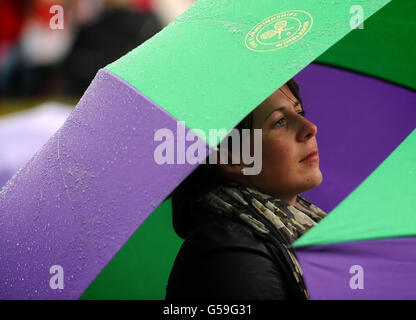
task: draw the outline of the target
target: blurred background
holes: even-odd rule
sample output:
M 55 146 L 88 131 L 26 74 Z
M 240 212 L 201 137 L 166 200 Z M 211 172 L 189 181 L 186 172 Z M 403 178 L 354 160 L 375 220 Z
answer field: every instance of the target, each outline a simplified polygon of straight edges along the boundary
M 99 69 L 114 61 L 150 38 L 191 5 L 194 0 L 0 0 L 0 187 L 48 140 L 63 123 L 71 110 L 79 100 Z

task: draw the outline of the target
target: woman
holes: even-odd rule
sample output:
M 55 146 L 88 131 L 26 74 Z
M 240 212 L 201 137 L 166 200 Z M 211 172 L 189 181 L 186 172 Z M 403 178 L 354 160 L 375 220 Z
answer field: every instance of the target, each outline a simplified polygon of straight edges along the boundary
M 292 249 L 291 244 L 327 214 L 299 194 L 320 185 L 323 177 L 320 170 L 316 137 L 317 127 L 306 119 L 296 82 L 292 79 L 270 96 L 237 125 L 236 129 L 262 129 L 262 171 L 257 175 L 244 175 L 246 166 L 242 161 L 238 164 L 205 164 L 198 167 L 173 193 L 173 222 L 176 233 L 185 240 L 177 256 L 171 272 L 166 290 L 166 299 L 210 300 L 223 299 L 309 299 L 302 276 L 302 272 Z M 253 133 L 251 133 L 251 145 L 253 145 Z

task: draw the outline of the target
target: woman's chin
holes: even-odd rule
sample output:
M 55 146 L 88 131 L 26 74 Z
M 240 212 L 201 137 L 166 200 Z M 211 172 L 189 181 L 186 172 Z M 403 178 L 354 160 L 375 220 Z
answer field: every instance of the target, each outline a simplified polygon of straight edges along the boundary
M 319 168 L 317 168 L 314 172 L 309 175 L 306 181 L 307 190 L 309 190 L 319 186 L 322 182 L 323 181 L 323 177 L 321 172 Z

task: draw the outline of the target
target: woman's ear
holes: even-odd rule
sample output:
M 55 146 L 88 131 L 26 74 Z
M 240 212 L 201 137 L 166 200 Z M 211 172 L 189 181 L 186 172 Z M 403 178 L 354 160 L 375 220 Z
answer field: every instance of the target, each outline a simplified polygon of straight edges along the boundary
M 240 181 L 243 174 L 242 174 L 241 170 L 243 167 L 242 163 L 240 158 L 239 163 L 235 164 L 232 163 L 232 153 L 228 150 L 218 148 L 217 155 L 217 164 L 223 174 L 227 179 L 232 180 Z M 222 154 L 222 158 L 221 160 L 221 156 Z

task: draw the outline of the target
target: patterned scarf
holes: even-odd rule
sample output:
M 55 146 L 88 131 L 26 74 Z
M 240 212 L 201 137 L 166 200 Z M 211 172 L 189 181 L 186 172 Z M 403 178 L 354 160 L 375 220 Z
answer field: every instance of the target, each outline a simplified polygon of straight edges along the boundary
M 201 200 L 205 206 L 214 212 L 221 213 L 235 214 L 246 223 L 256 230 L 264 234 L 271 233 L 264 223 L 255 218 L 259 214 L 265 218 L 275 227 L 280 242 L 285 250 L 284 255 L 288 264 L 299 287 L 307 300 L 309 297 L 303 278 L 303 274 L 292 247 L 293 242 L 312 227 L 318 223 L 326 214 L 324 211 L 312 204 L 302 196 L 298 195 L 295 204 L 292 206 L 281 200 L 236 182 L 229 182 L 228 184 L 217 187 L 203 196 Z

